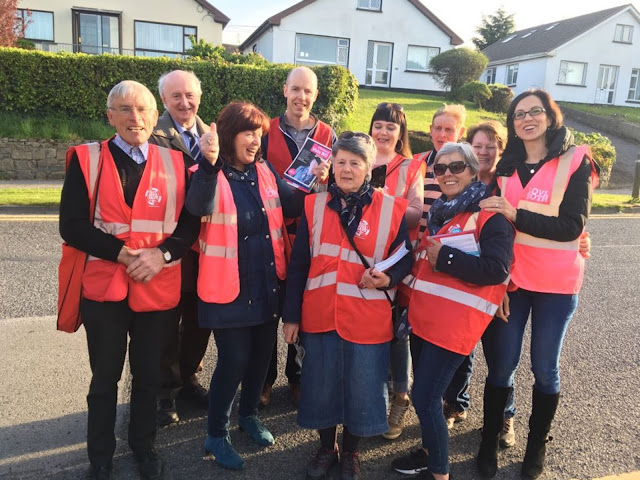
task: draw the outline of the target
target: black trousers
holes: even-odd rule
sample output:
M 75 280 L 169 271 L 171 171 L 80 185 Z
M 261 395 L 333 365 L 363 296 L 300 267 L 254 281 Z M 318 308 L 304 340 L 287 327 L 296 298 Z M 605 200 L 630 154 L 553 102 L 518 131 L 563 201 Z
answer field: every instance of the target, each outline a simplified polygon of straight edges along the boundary
M 118 383 L 121 376 L 129 341 L 129 361 L 132 378 L 132 386 L 130 402 L 130 419 L 128 431 L 128 443 L 134 452 L 150 449 L 154 445 L 156 430 L 155 410 L 156 398 L 160 384 L 160 362 L 172 320 L 175 316 L 175 310 L 139 313 L 131 311 L 126 300 L 119 302 L 99 302 L 83 299 L 81 306 L 81 313 L 86 333 L 92 377 L 88 397 L 88 419 L 87 442 L 89 459 L 92 465 L 98 466 L 105 465 L 111 461 L 116 447 L 115 429 Z
M 296 384 L 300 384 L 300 376 L 301 370 L 299 366 L 295 363 L 296 351 L 295 347 L 292 345 L 288 345 L 285 369 L 285 374 L 287 377 L 289 383 Z M 264 384 L 273 385 L 275 382 L 277 377 L 278 349 L 278 338 L 276 337 L 266 379 Z
M 198 253 L 190 251 L 182 258 L 182 289 L 180 303 L 171 324 L 169 336 L 161 362 L 162 374 L 162 383 L 159 397 L 173 399 L 183 385 L 197 382 L 197 371 L 206 352 L 211 331 L 207 329 L 200 328 L 198 323 L 196 283 L 198 271 Z

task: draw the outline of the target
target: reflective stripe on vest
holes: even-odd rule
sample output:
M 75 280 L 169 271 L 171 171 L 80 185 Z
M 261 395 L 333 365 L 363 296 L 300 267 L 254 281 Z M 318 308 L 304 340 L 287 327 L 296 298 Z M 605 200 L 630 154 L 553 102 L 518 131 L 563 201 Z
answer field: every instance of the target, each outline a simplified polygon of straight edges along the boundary
M 202 217 L 203 227 L 199 238 L 200 254 L 200 269 L 198 277 L 198 295 L 203 301 L 211 303 L 230 303 L 238 297 L 240 290 L 238 263 L 238 245 L 237 212 L 230 184 L 221 170 L 218 174 L 212 214 Z M 283 220 L 281 204 L 278 194 L 276 178 L 265 162 L 255 162 L 258 181 L 258 188 L 267 218 L 270 239 L 274 255 L 277 277 L 283 280 L 286 276 L 286 262 L 284 253 Z M 216 281 L 222 278 L 223 282 Z
M 579 238 L 566 242 L 561 242 L 533 236 L 517 231 L 514 243 L 514 253 L 515 259 L 512 277 L 514 284 L 521 288 L 537 292 L 572 294 L 579 292 L 582 283 L 584 270 L 584 259 L 579 253 Z M 498 182 L 502 196 L 519 209 L 526 210 L 550 217 L 558 217 L 560 204 L 562 203 L 570 178 L 581 165 L 585 156 L 591 159 L 590 149 L 586 146 L 571 148 L 562 155 L 545 163 L 533 176 L 524 188 L 516 171 L 511 177 L 499 177 Z

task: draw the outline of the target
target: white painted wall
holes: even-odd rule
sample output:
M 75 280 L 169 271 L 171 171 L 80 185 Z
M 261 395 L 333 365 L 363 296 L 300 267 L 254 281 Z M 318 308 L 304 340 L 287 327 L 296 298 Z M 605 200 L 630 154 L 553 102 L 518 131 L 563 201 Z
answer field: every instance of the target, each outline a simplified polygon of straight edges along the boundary
M 346 38 L 350 40 L 349 62 L 348 67 L 363 86 L 365 81 L 368 41 L 393 43 L 393 52 L 390 87 L 425 90 L 442 90 L 430 74 L 406 71 L 407 49 L 409 45 L 429 46 L 439 48 L 441 52 L 452 48 L 449 37 L 406 0 L 383 0 L 382 12 L 376 12 L 357 10 L 357 0 L 319 0 L 284 18 L 279 26 L 273 26 L 273 45 L 272 58 L 266 55 L 267 49 L 262 43 L 266 34 L 257 42 L 253 42 L 244 52 L 250 52 L 253 43 L 258 43 L 263 50 L 266 59 L 280 63 L 293 63 L 295 59 L 295 39 L 297 33 Z
M 151 8 L 149 2 L 126 0 L 111 0 L 107 3 L 103 0 L 83 0 L 79 2 L 68 0 L 20 0 L 17 7 L 54 12 L 54 38 L 56 43 L 73 43 L 72 32 L 72 7 L 121 12 L 121 23 L 122 43 L 121 48 L 134 50 L 134 20 L 172 24 L 197 27 L 197 37 L 219 46 L 222 42 L 222 24 L 214 22 L 213 18 L 204 11 L 202 7 L 193 0 L 154 0 Z

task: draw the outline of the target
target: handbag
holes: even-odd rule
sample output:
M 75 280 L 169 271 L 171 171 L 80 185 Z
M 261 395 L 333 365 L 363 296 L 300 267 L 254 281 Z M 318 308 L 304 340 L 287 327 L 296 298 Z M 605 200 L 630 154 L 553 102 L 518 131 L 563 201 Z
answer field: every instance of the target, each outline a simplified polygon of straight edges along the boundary
M 86 252 L 81 251 L 69 245 L 65 241 L 62 245 L 62 255 L 58 270 L 58 299 L 57 330 L 72 333 L 76 332 L 82 323 L 80 311 L 80 305 L 82 298 L 82 280 L 88 256 Z M 96 206 L 96 197 L 102 169 L 102 158 L 100 155 L 98 163 L 98 173 L 90 200 L 90 212 L 89 221 L 93 223 Z M 90 155 L 100 154 L 100 147 L 96 148 L 89 148 Z

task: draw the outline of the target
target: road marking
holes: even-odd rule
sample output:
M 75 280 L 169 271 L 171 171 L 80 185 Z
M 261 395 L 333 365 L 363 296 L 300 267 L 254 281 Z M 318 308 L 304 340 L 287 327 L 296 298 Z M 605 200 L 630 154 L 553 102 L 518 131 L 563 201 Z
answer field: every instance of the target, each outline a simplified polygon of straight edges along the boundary
M 604 477 L 593 479 L 594 480 L 640 480 L 640 471 L 635 471 L 637 472 L 624 473 L 626 474 L 615 475 Z
M 55 214 L 27 215 L 9 214 L 0 215 L 0 222 L 57 222 L 59 219 L 59 215 Z
M 594 214 L 589 216 L 589 219 L 595 219 L 593 220 L 600 219 L 635 219 L 640 218 L 640 214 Z

